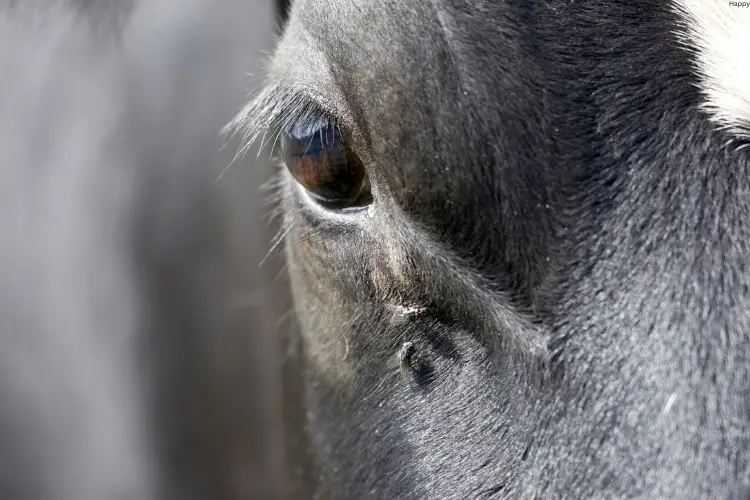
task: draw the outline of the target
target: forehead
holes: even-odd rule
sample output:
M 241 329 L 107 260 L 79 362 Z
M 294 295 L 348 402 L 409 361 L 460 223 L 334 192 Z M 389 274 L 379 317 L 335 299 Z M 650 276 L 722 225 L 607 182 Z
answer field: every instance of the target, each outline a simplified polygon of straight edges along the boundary
M 427 113 L 439 106 L 442 95 L 449 89 L 458 90 L 450 83 L 458 80 L 447 42 L 447 30 L 438 11 L 430 2 L 374 0 L 331 1 L 303 0 L 295 4 L 285 33 L 272 64 L 270 74 L 274 83 L 304 91 L 344 120 L 356 122 L 359 127 L 391 121 L 397 109 L 401 124 L 408 124 L 409 115 Z
M 423 3 L 395 2 L 388 0 L 363 0 L 341 1 L 302 0 L 295 2 L 283 39 L 280 44 L 271 72 L 274 77 L 283 78 L 293 77 L 298 81 L 310 77 L 332 76 L 344 67 L 362 69 L 362 76 L 383 77 L 378 71 L 394 65 L 402 65 L 410 59 L 402 54 L 409 32 L 418 30 L 421 25 L 429 25 L 429 18 L 433 17 Z M 421 43 L 414 43 L 412 48 L 417 49 L 430 40 L 424 38 L 429 32 L 419 32 Z M 297 72 L 303 68 L 307 71 L 307 75 Z

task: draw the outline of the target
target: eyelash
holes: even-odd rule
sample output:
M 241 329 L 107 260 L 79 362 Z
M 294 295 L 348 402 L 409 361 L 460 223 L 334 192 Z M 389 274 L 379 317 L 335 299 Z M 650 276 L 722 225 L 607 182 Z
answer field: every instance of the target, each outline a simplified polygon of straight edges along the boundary
M 280 144 L 279 140 L 282 134 L 291 135 L 295 135 L 295 131 L 299 132 L 302 130 L 316 128 L 317 124 L 326 123 L 326 125 L 339 128 L 339 123 L 335 117 L 319 109 L 316 109 L 296 118 L 291 117 L 286 119 L 283 123 L 278 125 L 272 134 L 275 138 L 272 154 L 278 155 Z
M 282 134 L 288 134 L 296 128 L 309 127 L 324 120 L 333 126 L 339 127 L 341 123 L 335 115 L 319 104 L 317 100 L 308 94 L 298 90 L 294 90 L 278 85 L 272 85 L 263 91 L 242 110 L 233 121 L 224 128 L 223 133 L 229 138 L 236 136 L 241 136 L 241 145 L 236 157 L 240 157 L 248 152 L 253 144 L 260 140 L 261 150 L 271 144 L 271 155 L 278 156 L 279 151 L 279 140 Z

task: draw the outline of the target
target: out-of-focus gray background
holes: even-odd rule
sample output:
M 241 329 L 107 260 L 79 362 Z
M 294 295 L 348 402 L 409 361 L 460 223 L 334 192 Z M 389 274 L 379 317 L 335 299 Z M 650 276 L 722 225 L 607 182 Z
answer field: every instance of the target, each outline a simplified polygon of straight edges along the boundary
M 5 500 L 227 500 L 306 497 L 304 484 L 311 472 L 305 460 L 296 340 L 281 256 L 272 257 L 259 269 L 278 224 L 268 219 L 262 187 L 274 169 L 268 151 L 256 156 L 255 150 L 227 169 L 239 144 L 218 134 L 259 85 L 286 7 L 276 0 L 0 0 L 0 229 L 0 499 Z

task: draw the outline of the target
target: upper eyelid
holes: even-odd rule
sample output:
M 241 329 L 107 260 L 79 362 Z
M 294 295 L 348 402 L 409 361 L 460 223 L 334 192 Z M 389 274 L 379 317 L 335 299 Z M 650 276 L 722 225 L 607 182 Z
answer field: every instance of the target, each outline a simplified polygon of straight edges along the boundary
M 323 106 L 308 92 L 279 85 L 271 85 L 265 89 L 242 110 L 224 129 L 222 133 L 230 137 L 241 135 L 242 143 L 238 156 L 245 154 L 250 147 L 262 136 L 269 134 L 273 137 L 280 132 L 289 130 L 300 123 L 308 123 L 325 119 L 336 124 L 340 123 L 339 116 Z

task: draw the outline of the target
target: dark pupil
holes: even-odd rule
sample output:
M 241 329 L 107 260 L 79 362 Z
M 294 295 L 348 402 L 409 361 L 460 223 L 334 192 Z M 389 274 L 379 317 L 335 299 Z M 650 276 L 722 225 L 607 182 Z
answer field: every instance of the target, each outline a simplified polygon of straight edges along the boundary
M 364 167 L 358 159 L 345 145 L 344 140 L 338 127 L 324 121 L 311 126 L 298 127 L 282 135 L 282 148 L 284 161 L 291 174 L 317 200 L 325 203 L 346 206 L 355 205 L 362 190 L 365 177 Z

